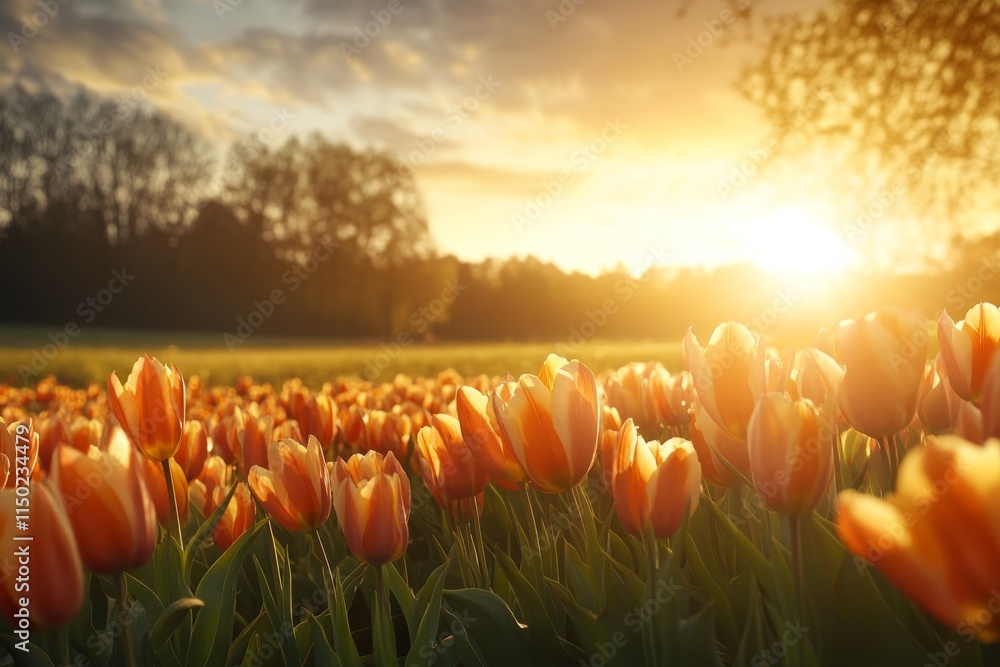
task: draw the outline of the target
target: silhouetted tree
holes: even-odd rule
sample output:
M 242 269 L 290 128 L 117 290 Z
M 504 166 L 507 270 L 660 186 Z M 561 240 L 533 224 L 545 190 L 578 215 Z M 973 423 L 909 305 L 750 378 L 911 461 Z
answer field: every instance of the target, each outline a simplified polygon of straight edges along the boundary
M 741 85 L 743 92 L 765 112 L 783 146 L 821 146 L 847 156 L 843 165 L 826 163 L 821 169 L 823 177 L 871 200 L 872 189 L 890 192 L 888 204 L 895 207 L 904 199 L 912 206 L 889 217 L 900 219 L 915 215 L 924 221 L 951 222 L 952 226 L 983 205 L 983 193 L 990 193 L 1000 177 L 1000 91 L 1000 12 L 993 0 L 960 0 L 941 2 L 913 0 L 836 0 L 818 12 L 790 14 L 776 22 L 762 57 L 749 67 Z

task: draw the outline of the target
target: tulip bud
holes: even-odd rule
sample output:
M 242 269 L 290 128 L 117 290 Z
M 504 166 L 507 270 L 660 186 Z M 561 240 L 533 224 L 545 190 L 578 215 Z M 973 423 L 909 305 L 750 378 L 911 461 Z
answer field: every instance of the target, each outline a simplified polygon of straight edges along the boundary
M 727 322 L 719 325 L 714 331 L 706 348 L 702 349 L 695 337 L 692 329 L 688 329 L 684 339 L 684 350 L 696 393 L 703 408 L 722 430 L 737 440 L 745 440 L 748 421 L 754 408 L 755 397 L 763 393 L 766 380 L 764 365 L 765 352 L 758 337 L 754 336 L 744 325 L 734 322 Z
M 1000 614 L 994 612 L 1000 583 L 1000 505 L 996 502 L 1000 489 L 1000 441 L 992 439 L 980 447 L 954 436 L 928 437 L 923 447 L 914 448 L 900 463 L 895 493 L 881 499 L 851 490 L 840 492 L 837 531 L 846 547 L 857 556 L 868 560 L 900 590 L 947 627 L 984 642 L 1000 641 Z
M 683 521 L 686 508 L 691 515 L 697 509 L 701 480 L 701 467 L 691 442 L 680 438 L 673 438 L 661 444 L 655 441 L 646 442 L 637 432 L 631 420 L 627 419 L 619 433 L 612 472 L 612 488 L 616 512 L 625 530 L 633 534 L 642 535 L 650 525 L 656 537 L 665 538 L 675 533 Z
M 127 442 L 115 440 L 104 453 L 93 446 L 86 455 L 68 446 L 57 447 L 51 464 L 51 483 L 60 494 L 84 564 L 90 570 L 100 573 L 114 573 L 140 566 L 150 559 L 156 546 L 157 532 L 156 510 L 144 480 L 143 468 L 148 462 Z
M 833 475 L 835 426 L 829 410 L 820 411 L 807 399 L 793 401 L 784 394 L 768 393 L 761 397 L 751 418 L 748 433 L 748 445 L 755 489 L 768 506 L 777 512 L 791 516 L 800 516 L 811 512 L 827 490 Z
M 966 314 L 965 318 L 956 324 L 944 309 L 938 321 L 938 338 L 942 357 L 948 369 L 948 380 L 953 389 L 962 399 L 978 403 L 985 374 L 996 349 L 1000 344 L 1000 311 L 994 304 L 981 302 L 970 309 Z
M 460 500 L 473 497 L 481 493 L 489 482 L 489 477 L 484 468 L 477 463 L 476 458 L 467 446 L 462 436 L 459 421 L 454 417 L 439 414 L 432 417 L 432 426 L 426 426 L 418 432 L 417 443 L 420 469 L 430 489 L 439 488 L 445 497 L 450 500 Z
M 551 380 L 551 388 L 535 375 L 522 375 L 518 382 L 501 384 L 492 394 L 491 403 L 500 427 L 500 436 L 516 455 L 532 486 L 544 493 L 561 493 L 577 485 L 590 470 L 597 453 L 600 425 L 600 408 L 596 378 L 590 370 L 578 361 L 572 361 L 552 372 L 550 368 L 542 374 Z
M 151 497 L 155 508 L 157 519 L 161 525 L 167 526 L 170 519 L 170 508 L 168 492 L 162 463 L 145 458 L 143 462 L 144 481 Z M 187 521 L 189 513 L 188 481 L 182 469 L 174 460 L 170 459 L 169 464 L 178 514 L 179 521 L 183 524 Z
M 837 336 L 846 369 L 840 389 L 840 406 L 849 424 L 856 430 L 877 439 L 891 436 L 909 424 L 914 417 L 919 389 L 923 378 L 928 338 L 923 321 L 918 317 L 897 309 L 889 309 L 870 314 L 864 318 L 845 322 L 840 325 Z
M 141 452 L 154 461 L 162 462 L 172 457 L 179 446 L 185 420 L 185 393 L 183 377 L 176 366 L 165 367 L 156 359 L 144 355 L 135 364 L 125 384 L 121 383 L 115 372 L 110 375 L 108 381 L 108 397 L 113 411 L 119 423 L 132 442 Z
M 356 557 L 372 565 L 382 565 L 402 556 L 409 542 L 408 521 L 410 513 L 410 487 L 408 478 L 392 452 L 383 457 L 377 450 L 363 454 L 355 454 L 346 461 L 338 459 L 333 468 L 333 493 L 337 519 L 350 551 Z
M 27 497 L 30 508 L 30 532 L 23 532 L 15 526 L 17 495 L 12 487 L 0 492 L 0 611 L 7 622 L 13 627 L 18 627 L 17 613 L 26 608 L 32 624 L 40 629 L 56 627 L 69 622 L 79 610 L 83 599 L 83 567 L 72 529 L 63 508 L 53 492 L 45 483 L 31 481 Z M 30 550 L 30 604 L 23 608 L 20 602 L 27 594 L 22 582 L 18 582 L 20 564 L 18 550 L 31 543 Z M 16 537 L 21 537 L 32 535 L 33 542 L 14 541 Z
M 188 421 L 185 425 L 180 445 L 173 458 L 180 467 L 186 478 L 189 482 L 199 476 L 208 455 L 208 436 L 203 421 Z
M 471 386 L 463 386 L 458 392 L 456 399 L 456 409 L 462 435 L 468 449 L 475 457 L 478 465 L 497 483 L 511 489 L 524 482 L 526 478 L 514 452 L 502 440 L 497 433 L 500 427 L 490 406 L 489 397 Z
M 272 518 L 288 530 L 300 532 L 309 532 L 317 529 L 325 523 L 331 511 L 331 485 L 330 470 L 324 458 L 320 443 L 314 436 L 310 436 L 307 447 L 290 439 L 270 443 L 268 450 L 268 468 L 257 466 L 251 468 L 248 480 L 250 488 Z

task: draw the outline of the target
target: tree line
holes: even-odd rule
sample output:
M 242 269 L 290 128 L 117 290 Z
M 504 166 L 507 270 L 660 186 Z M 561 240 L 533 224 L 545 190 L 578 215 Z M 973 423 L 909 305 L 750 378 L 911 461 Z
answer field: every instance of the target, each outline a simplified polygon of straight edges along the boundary
M 565 355 L 584 339 L 677 337 L 689 324 L 706 333 L 720 320 L 740 319 L 765 334 L 799 336 L 886 303 L 923 308 L 930 316 L 945 303 L 956 311 L 996 292 L 991 276 L 975 278 L 999 244 L 995 239 L 955 248 L 970 259 L 931 276 L 872 276 L 860 270 L 836 289 L 806 289 L 747 265 L 712 270 L 654 265 L 639 276 L 623 267 L 595 276 L 566 272 L 532 257 L 471 263 L 436 253 L 413 173 L 389 154 L 334 143 L 321 136 L 290 138 L 279 145 L 237 141 L 218 167 L 209 141 L 160 113 L 137 107 L 126 107 L 83 93 L 69 99 L 14 88 L 0 101 L 0 277 L 7 286 L 3 322 L 62 326 L 66 324 L 219 333 L 230 346 L 241 345 L 255 333 L 373 340 L 406 334 L 417 339 L 505 340 L 541 339 L 561 341 Z M 981 284 L 957 294 L 972 279 Z

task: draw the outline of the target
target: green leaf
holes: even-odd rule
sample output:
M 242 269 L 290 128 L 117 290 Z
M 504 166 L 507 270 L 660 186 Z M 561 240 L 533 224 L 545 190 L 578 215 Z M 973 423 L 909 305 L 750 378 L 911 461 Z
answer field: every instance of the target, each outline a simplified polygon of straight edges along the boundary
M 255 634 L 248 643 L 247 650 L 241 664 L 242 667 L 253 667 L 261 664 L 259 658 L 258 660 L 260 645 L 260 635 Z
M 546 655 L 548 659 L 563 660 L 567 657 L 583 658 L 583 651 L 577 648 L 569 649 L 559 635 L 553 622 L 547 612 L 538 592 L 517 568 L 511 559 L 501 551 L 497 551 L 497 562 L 503 569 L 514 590 L 526 624 L 534 642 L 541 653 Z
M 158 617 L 150 631 L 149 638 L 154 650 L 165 644 L 174 631 L 193 609 L 204 607 L 204 602 L 197 598 L 182 598 L 169 605 Z
M 198 586 L 197 597 L 206 601 L 205 607 L 199 612 L 195 620 L 187 661 L 190 667 L 212 667 L 225 661 L 232 640 L 233 624 L 235 616 L 236 589 L 243 561 L 254 541 L 268 520 L 264 519 L 243 534 L 208 570 Z
M 194 563 L 195 551 L 200 548 L 220 520 L 236 490 L 238 485 L 234 483 L 230 487 L 223 501 L 200 526 L 188 542 L 183 551 L 182 561 L 183 565 L 183 574 L 185 582 L 191 582 L 191 569 Z
M 293 624 L 291 601 L 291 579 L 290 566 L 287 560 L 278 559 L 277 544 L 271 533 L 268 540 L 270 549 L 268 554 L 272 563 L 272 577 L 268 577 L 256 556 L 253 559 L 258 576 L 258 584 L 265 610 L 271 620 L 272 628 L 291 628 Z M 278 632 L 279 647 L 286 664 L 300 664 L 299 654 L 294 637 L 285 632 Z M 274 582 L 276 589 L 273 593 L 269 580 Z
M 387 578 L 390 589 L 400 607 L 405 619 L 408 628 L 412 627 L 413 610 L 415 603 L 415 596 L 392 563 L 389 563 L 384 566 L 384 572 Z
M 53 662 L 40 647 L 32 643 L 27 644 L 28 651 L 24 652 L 14 647 L 21 641 L 12 635 L 0 634 L 0 642 L 7 650 L 11 656 L 18 656 L 14 664 L 18 667 L 53 667 Z
M 334 652 L 329 642 L 323 629 L 322 625 L 312 613 L 306 610 L 306 615 L 311 631 L 311 635 L 313 647 L 313 660 L 316 667 L 341 667 L 341 663 L 338 657 Z
M 535 653 L 527 627 L 519 623 L 506 603 L 494 593 L 480 589 L 444 590 L 443 595 L 452 614 L 461 624 L 463 631 L 480 658 L 486 660 L 485 665 L 510 665 L 518 667 L 531 667 L 536 664 Z
M 165 608 L 156 593 L 142 582 L 130 574 L 125 573 L 128 591 L 135 597 L 136 603 L 141 604 L 151 622 L 155 623 L 163 615 Z M 155 647 L 151 641 L 142 649 L 148 656 L 155 657 L 156 665 L 163 665 L 167 667 L 181 667 L 181 662 L 171 641 L 167 641 Z
M 334 612 L 332 616 L 334 631 L 334 649 L 348 667 L 360 667 L 362 663 L 352 636 L 348 620 L 347 609 L 345 601 L 345 596 L 338 569 L 334 574 Z
M 415 627 L 410 626 L 411 642 L 411 648 L 406 659 L 406 665 L 419 661 L 420 652 L 429 646 L 433 646 L 437 634 L 440 616 L 444 578 L 450 562 L 450 558 L 430 575 L 418 594 L 413 607 L 413 620 L 418 620 Z

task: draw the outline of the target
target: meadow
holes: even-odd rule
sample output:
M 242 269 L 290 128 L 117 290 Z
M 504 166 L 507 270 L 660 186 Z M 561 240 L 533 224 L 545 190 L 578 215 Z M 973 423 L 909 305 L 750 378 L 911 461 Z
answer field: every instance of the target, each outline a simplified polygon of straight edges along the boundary
M 299 377 L 306 386 L 317 388 L 341 375 L 385 382 L 397 374 L 430 377 L 450 368 L 465 376 L 534 373 L 539 360 L 554 350 L 564 350 L 564 356 L 576 357 L 598 372 L 618 368 L 635 359 L 656 360 L 673 369 L 680 368 L 681 352 L 680 340 L 589 340 L 576 344 L 560 341 L 519 342 L 452 342 L 400 344 L 400 338 L 367 342 L 320 339 L 255 336 L 231 351 L 219 335 L 210 334 L 86 329 L 48 359 L 44 347 L 52 344 L 49 334 L 59 327 L 11 326 L 0 328 L 0 382 L 16 385 L 24 383 L 18 368 L 28 367 L 33 381 L 50 374 L 70 386 L 81 387 L 91 382 L 104 383 L 111 368 L 124 372 L 144 353 L 174 362 L 186 375 L 196 375 L 209 384 L 232 385 L 239 377 L 249 375 L 257 381 L 279 385 L 288 378 Z M 43 360 L 32 367 L 37 352 Z

